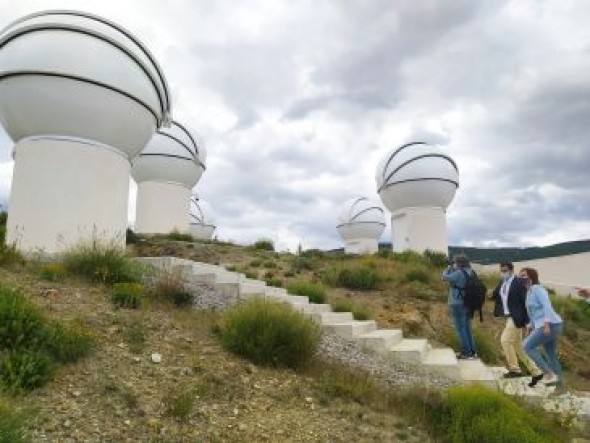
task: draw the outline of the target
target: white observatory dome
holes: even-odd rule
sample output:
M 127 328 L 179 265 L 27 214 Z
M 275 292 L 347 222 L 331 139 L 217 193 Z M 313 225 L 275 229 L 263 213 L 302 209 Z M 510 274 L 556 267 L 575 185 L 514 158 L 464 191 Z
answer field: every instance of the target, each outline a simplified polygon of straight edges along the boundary
M 169 128 L 163 128 L 157 131 L 144 149 L 132 162 L 132 176 L 137 183 L 147 181 L 179 184 L 189 189 L 195 186 L 205 169 L 206 152 L 202 144 L 197 144 L 196 140 L 185 127 L 174 121 Z
M 190 215 L 190 222 L 189 231 L 194 238 L 198 239 L 204 239 L 206 240 L 211 239 L 216 228 L 209 206 L 207 203 L 194 194 L 191 200 L 189 215 Z
M 60 135 L 92 140 L 117 148 L 132 159 L 144 147 L 156 129 L 169 121 L 170 103 L 168 88 L 162 72 L 154 58 L 144 45 L 123 28 L 103 18 L 83 12 L 69 11 L 45 11 L 28 15 L 15 21 L 0 32 L 0 121 L 15 142 L 30 136 Z
M 345 241 L 360 239 L 371 239 L 378 240 L 382 234 L 385 227 L 385 218 L 383 209 L 376 204 L 365 197 L 359 197 L 348 201 L 343 207 L 339 216 L 337 228 L 340 234 Z
M 459 175 L 456 163 L 437 146 L 432 145 L 422 142 L 415 142 L 402 145 L 394 150 L 382 159 L 377 166 L 376 175 L 377 189 L 381 199 L 388 209 L 393 212 L 402 208 L 419 207 L 434 207 L 446 209 L 452 201 L 459 184 Z

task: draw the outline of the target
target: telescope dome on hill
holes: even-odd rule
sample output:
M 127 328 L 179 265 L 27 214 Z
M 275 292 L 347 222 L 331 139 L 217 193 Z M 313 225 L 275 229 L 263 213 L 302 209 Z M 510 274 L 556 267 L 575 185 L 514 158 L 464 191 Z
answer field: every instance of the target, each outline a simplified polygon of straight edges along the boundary
M 381 236 L 386 225 L 385 222 L 384 211 L 379 205 L 365 197 L 358 197 L 350 200 L 344 205 L 338 218 L 337 230 L 345 242 L 345 252 L 352 254 L 371 254 L 377 252 L 378 248 L 378 241 Z
M 92 236 L 124 247 L 129 188 L 130 160 L 140 152 L 159 126 L 169 122 L 170 102 L 168 88 L 163 73 L 147 48 L 127 30 L 104 18 L 83 12 L 71 11 L 44 11 L 25 16 L 11 23 L 0 32 L 0 121 L 11 138 L 17 143 L 13 150 L 15 162 L 9 208 L 6 242 L 16 244 L 21 251 L 41 250 L 50 253 L 58 252 L 79 241 Z
M 189 214 L 190 218 L 189 233 L 196 239 L 208 240 L 211 239 L 216 228 L 209 206 L 205 201 L 200 199 L 195 193 L 191 199 L 190 210 Z
M 205 170 L 205 162 L 206 154 L 205 149 L 184 126 L 177 122 L 172 122 L 170 128 L 161 129 L 156 132 L 145 148 L 132 162 L 132 176 L 138 184 L 136 224 L 138 233 L 166 233 L 176 230 L 187 233 L 189 222 L 188 216 L 191 190 L 196 184 Z
M 377 191 L 384 204 L 391 212 L 393 243 L 393 251 L 413 250 L 420 252 L 429 249 L 447 253 L 446 210 L 452 201 L 459 184 L 459 172 L 455 161 L 438 146 L 422 142 L 415 142 L 405 144 L 394 149 L 379 162 L 376 172 Z

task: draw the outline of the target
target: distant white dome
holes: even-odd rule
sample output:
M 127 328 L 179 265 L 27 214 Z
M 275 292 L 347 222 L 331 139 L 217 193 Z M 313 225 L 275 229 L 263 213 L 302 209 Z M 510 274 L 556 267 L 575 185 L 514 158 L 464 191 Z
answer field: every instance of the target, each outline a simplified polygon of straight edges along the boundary
M 132 161 L 132 176 L 136 182 L 149 181 L 173 183 L 179 184 L 189 189 L 195 186 L 206 168 L 204 161 L 206 154 L 203 146 L 199 145 L 187 129 L 177 122 L 172 122 L 171 127 L 158 130 L 141 153 Z
M 30 136 L 47 135 L 69 136 L 97 141 L 119 149 L 131 159 L 143 148 L 156 129 L 169 120 L 170 102 L 167 84 L 161 70 L 151 53 L 125 29 L 103 18 L 88 13 L 72 11 L 45 11 L 28 15 L 14 22 L 0 32 L 0 121 L 15 142 Z
M 216 228 L 210 207 L 207 203 L 194 194 L 191 200 L 189 215 L 190 219 L 189 231 L 194 238 L 207 240 L 211 239 Z
M 376 175 L 377 190 L 381 199 L 390 211 L 411 207 L 437 207 L 446 209 L 453 199 L 459 184 L 459 173 L 456 163 L 437 146 L 432 145 L 422 142 L 407 143 L 394 150 L 383 158 L 377 166 Z
M 371 239 L 378 240 L 381 236 L 386 225 L 385 220 L 384 211 L 379 205 L 365 197 L 359 197 L 348 201 L 343 207 L 338 218 L 338 223 L 337 228 L 343 239 L 347 241 L 358 239 Z

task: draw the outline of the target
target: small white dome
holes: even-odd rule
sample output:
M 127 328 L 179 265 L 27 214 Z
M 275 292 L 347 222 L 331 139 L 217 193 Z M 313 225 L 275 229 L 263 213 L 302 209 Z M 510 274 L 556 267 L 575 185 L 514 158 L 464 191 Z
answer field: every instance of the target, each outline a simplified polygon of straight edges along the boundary
M 136 182 L 150 181 L 176 183 L 191 189 L 198 181 L 206 168 L 204 163 L 205 151 L 203 146 L 197 144 L 194 138 L 185 127 L 176 122 L 172 122 L 171 127 L 158 130 L 141 153 L 132 161 L 132 176 Z
M 338 222 L 337 229 L 344 240 L 365 239 L 371 239 L 378 240 L 381 236 L 386 225 L 385 220 L 384 211 L 379 205 L 365 197 L 359 197 L 348 201 L 343 207 L 338 218 Z
M 161 70 L 151 53 L 125 29 L 103 18 L 83 12 L 69 11 L 43 11 L 26 16 L 12 23 L 0 32 L 0 121 L 15 142 L 30 136 L 45 135 L 70 136 L 97 141 L 119 149 L 131 159 L 141 150 L 158 127 L 169 120 L 170 102 L 167 84 Z
M 383 202 L 391 212 L 408 207 L 437 207 L 446 209 L 453 199 L 459 184 L 459 173 L 456 163 L 437 146 L 432 145 L 422 142 L 415 142 L 402 145 L 384 157 L 377 166 L 376 175 L 377 190 Z
M 211 239 L 216 228 L 210 207 L 207 203 L 194 194 L 191 200 L 189 215 L 190 215 L 190 220 L 189 231 L 194 238 L 207 240 Z

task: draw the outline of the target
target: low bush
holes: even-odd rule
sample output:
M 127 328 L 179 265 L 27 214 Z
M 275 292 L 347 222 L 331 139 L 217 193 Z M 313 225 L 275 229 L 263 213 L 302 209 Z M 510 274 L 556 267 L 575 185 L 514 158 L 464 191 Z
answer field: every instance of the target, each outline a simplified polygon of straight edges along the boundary
M 567 297 L 558 297 L 556 296 L 551 298 L 552 305 L 557 312 L 561 315 L 564 320 L 565 327 L 570 330 L 570 333 L 577 328 L 581 328 L 586 330 L 590 330 L 590 305 L 585 300 L 575 299 Z
M 178 294 L 185 294 L 187 293 L 185 286 L 186 282 L 182 275 L 182 271 L 179 267 L 174 269 L 164 269 L 156 272 L 153 286 L 149 292 L 153 299 L 160 302 L 176 304 Z
M 336 302 L 332 305 L 333 312 L 351 312 L 355 320 L 369 320 L 372 316 L 368 309 L 361 305 L 348 300 L 343 299 Z
M 420 282 L 426 284 L 428 284 L 430 280 L 430 276 L 429 272 L 425 269 L 419 268 L 414 268 L 407 271 L 402 278 L 402 282 Z
M 251 267 L 260 267 L 262 265 L 262 261 L 258 259 L 255 259 L 251 261 L 249 265 Z
M 291 262 L 291 269 L 294 273 L 298 273 L 304 270 L 312 270 L 317 267 L 317 263 L 313 256 L 297 255 L 299 256 L 294 256 Z
M 392 257 L 393 255 L 393 253 L 391 249 L 381 248 L 379 248 L 377 252 L 375 254 L 376 256 L 381 258 L 388 259 Z
M 0 443 L 22 443 L 27 442 L 25 427 L 30 415 L 30 412 L 26 410 L 16 408 L 7 401 L 9 400 L 1 398 L 0 401 Z
M 0 226 L 0 266 L 4 266 L 17 265 L 24 264 L 25 261 L 23 256 L 18 250 L 15 243 L 10 244 L 6 245 L 6 228 L 5 224 Z
M 241 272 L 246 278 L 253 279 L 258 279 L 258 273 L 259 272 L 246 269 L 242 269 L 238 272 Z
M 271 269 L 276 269 L 279 267 L 277 263 L 274 261 L 267 261 L 262 265 L 266 268 Z
M 392 253 L 392 257 L 394 261 L 397 261 L 402 263 L 411 264 L 422 264 L 424 261 L 424 256 L 419 253 L 415 251 L 411 250 L 407 250 L 402 252 L 396 252 Z
M 265 279 L 266 284 L 269 286 L 281 288 L 283 287 L 283 280 L 279 279 L 281 278 L 274 277 L 270 277 Z
M 6 353 L 0 361 L 0 383 L 4 391 L 13 394 L 18 394 L 41 386 L 48 380 L 53 368 L 53 362 L 51 358 L 47 353 L 36 350 L 14 350 Z
M 320 338 L 320 331 L 318 326 L 311 320 L 287 305 L 260 298 L 253 298 L 223 312 L 219 324 L 221 342 L 225 348 L 258 364 L 279 367 L 299 368 L 304 367 L 310 363 L 317 349 Z
M 190 416 L 194 409 L 195 401 L 195 393 L 191 391 L 181 390 L 182 391 L 175 392 L 164 398 L 164 402 L 166 410 L 166 415 L 184 421 Z
M 178 308 L 182 308 L 192 306 L 194 301 L 194 297 L 190 292 L 186 291 L 180 291 L 173 294 L 172 301 L 174 305 Z
M 45 382 L 54 366 L 59 363 L 73 362 L 89 353 L 93 345 L 93 339 L 88 333 L 80 328 L 50 321 L 42 314 L 40 310 L 29 301 L 20 292 L 0 285 L 0 384 L 4 390 L 15 393 L 34 388 Z
M 60 263 L 45 263 L 40 266 L 39 271 L 39 275 L 41 279 L 54 282 L 59 281 L 64 279 L 67 273 L 66 269 L 64 265 Z
M 109 284 L 120 282 L 138 282 L 145 268 L 139 263 L 132 260 L 127 257 L 125 249 L 112 244 L 102 242 L 94 237 L 89 241 L 80 243 L 68 249 L 64 254 L 63 261 L 66 269 L 72 274 L 80 276 L 94 282 Z
M 176 241 L 193 242 L 194 240 L 195 239 L 191 235 L 187 233 L 183 233 L 177 230 L 174 230 L 164 236 L 167 240 Z
M 137 235 L 131 228 L 127 228 L 126 231 L 126 244 L 136 244 L 140 240 L 140 236 Z
M 447 262 L 448 258 L 446 254 L 442 252 L 428 249 L 424 251 L 423 256 L 427 263 L 436 268 L 443 268 L 447 266 Z
M 371 267 L 365 266 L 348 266 L 340 268 L 336 267 L 330 269 L 324 274 L 323 281 L 330 286 L 341 287 L 354 290 L 372 290 L 377 288 L 382 280 L 382 279 L 377 270 Z
M 142 284 L 136 283 L 118 283 L 113 285 L 111 292 L 111 300 L 114 305 L 118 307 L 125 308 L 136 309 L 140 307 L 144 296 L 144 288 Z
M 273 251 L 274 253 L 274 244 L 272 240 L 268 239 L 261 239 L 259 240 L 258 240 L 252 245 L 253 249 L 257 250 L 268 251 Z
M 300 280 L 289 283 L 287 286 L 288 293 L 295 295 L 307 296 L 310 303 L 316 303 L 320 304 L 325 302 L 326 298 L 326 292 L 325 288 L 321 285 L 310 282 L 303 280 Z

